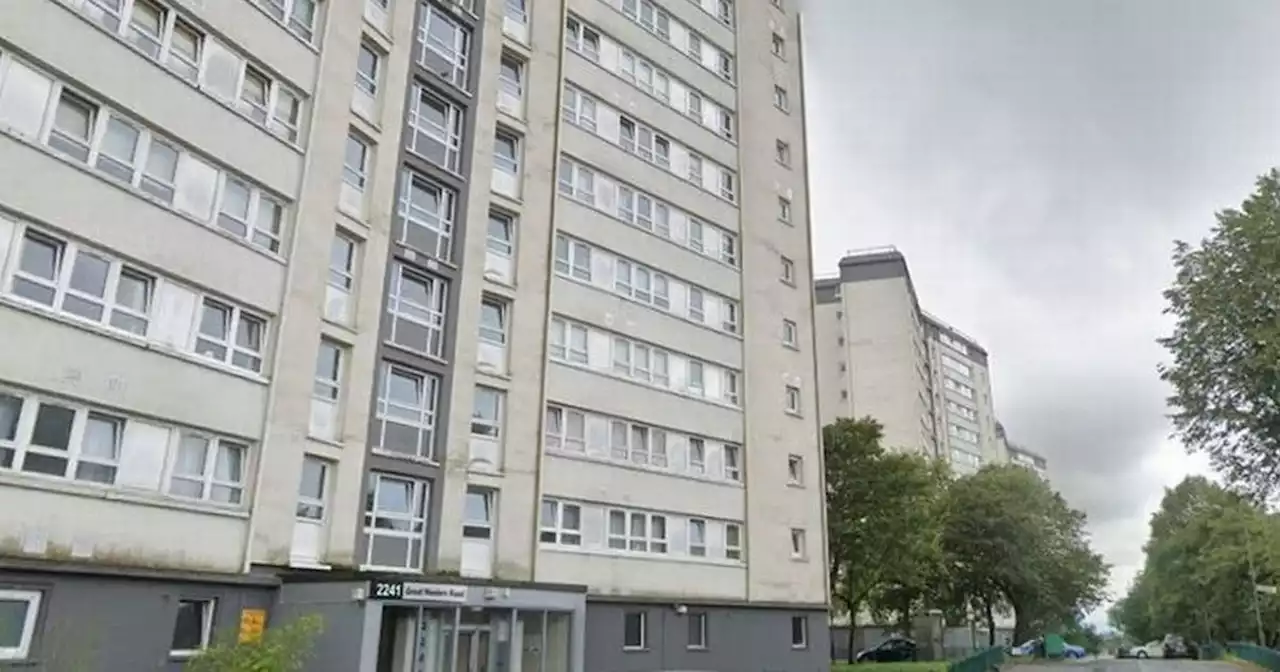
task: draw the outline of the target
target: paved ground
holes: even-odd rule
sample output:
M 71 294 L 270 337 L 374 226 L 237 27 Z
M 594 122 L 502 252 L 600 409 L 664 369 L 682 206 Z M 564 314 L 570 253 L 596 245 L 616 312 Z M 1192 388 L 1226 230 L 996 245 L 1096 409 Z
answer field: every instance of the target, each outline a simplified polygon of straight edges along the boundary
M 1152 659 L 1144 660 L 1111 658 L 1074 661 L 1017 664 L 1009 666 L 1002 666 L 1001 672 L 1048 672 L 1047 666 L 1078 668 L 1081 672 L 1241 672 L 1241 667 L 1230 662 L 1218 661 L 1169 660 Z

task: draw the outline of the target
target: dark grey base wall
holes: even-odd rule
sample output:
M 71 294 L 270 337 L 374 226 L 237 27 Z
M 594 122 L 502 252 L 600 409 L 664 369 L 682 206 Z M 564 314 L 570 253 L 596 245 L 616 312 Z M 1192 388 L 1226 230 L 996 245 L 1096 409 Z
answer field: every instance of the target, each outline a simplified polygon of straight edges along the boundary
M 275 589 L 263 586 L 174 581 L 110 576 L 0 570 L 0 590 L 41 591 L 42 598 L 30 655 L 28 661 L 0 661 L 0 669 L 18 669 L 28 672 L 56 672 L 82 670 L 95 672 L 156 670 L 178 672 L 183 668 L 181 661 L 170 659 L 169 652 L 179 599 L 216 599 L 213 633 L 217 636 L 238 631 L 241 608 L 270 608 L 275 598 Z
M 701 672 L 830 672 L 830 647 L 828 615 L 825 610 L 791 610 L 737 606 L 689 606 L 687 615 L 678 614 L 673 604 L 633 604 L 592 601 L 588 597 L 585 645 L 585 672 L 651 672 L 661 670 L 697 670 Z M 647 648 L 641 652 L 623 649 L 624 614 L 643 610 L 648 616 Z M 707 613 L 707 649 L 699 650 L 688 649 L 689 624 L 688 614 Z M 808 616 L 808 646 L 794 649 L 791 643 L 792 616 Z

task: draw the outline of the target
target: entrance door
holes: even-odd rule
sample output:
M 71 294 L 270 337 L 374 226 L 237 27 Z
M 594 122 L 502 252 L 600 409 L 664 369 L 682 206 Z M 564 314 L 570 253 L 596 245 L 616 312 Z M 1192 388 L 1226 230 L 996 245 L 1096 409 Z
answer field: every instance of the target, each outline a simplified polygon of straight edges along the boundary
M 490 657 L 491 635 L 489 628 L 462 628 L 458 634 L 458 640 L 455 672 L 490 672 Z

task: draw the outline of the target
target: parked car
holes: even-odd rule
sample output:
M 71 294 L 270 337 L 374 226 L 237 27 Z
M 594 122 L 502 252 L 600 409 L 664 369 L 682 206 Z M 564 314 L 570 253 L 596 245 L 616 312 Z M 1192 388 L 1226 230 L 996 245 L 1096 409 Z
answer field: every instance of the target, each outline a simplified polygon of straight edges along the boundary
M 893 637 L 882 642 L 876 646 L 859 652 L 855 659 L 857 663 L 872 662 L 899 662 L 916 660 L 918 648 L 916 643 L 912 640 L 904 637 Z
M 1083 647 L 1077 645 L 1066 643 L 1063 648 L 1063 658 L 1076 660 L 1083 659 L 1087 653 Z
M 1039 638 L 1029 640 L 1018 646 L 1012 647 L 1007 650 L 1008 655 L 1016 657 L 1026 657 L 1036 655 L 1040 642 Z
M 1199 654 L 1198 646 L 1194 642 L 1190 642 L 1180 635 L 1167 634 L 1162 643 L 1162 657 L 1170 659 L 1199 659 Z
M 1132 657 L 1141 659 L 1152 658 L 1162 658 L 1164 655 L 1163 641 L 1159 640 L 1154 640 L 1142 645 L 1131 647 L 1130 652 Z

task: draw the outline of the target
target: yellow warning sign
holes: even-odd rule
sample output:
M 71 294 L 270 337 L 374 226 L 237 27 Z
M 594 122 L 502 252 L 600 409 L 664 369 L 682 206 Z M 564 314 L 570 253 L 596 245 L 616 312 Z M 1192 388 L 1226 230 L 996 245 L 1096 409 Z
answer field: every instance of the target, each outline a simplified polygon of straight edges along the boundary
M 239 643 L 254 643 L 261 640 L 265 629 L 267 614 L 266 610 L 262 609 L 243 609 L 241 613 L 240 623 L 239 638 Z

